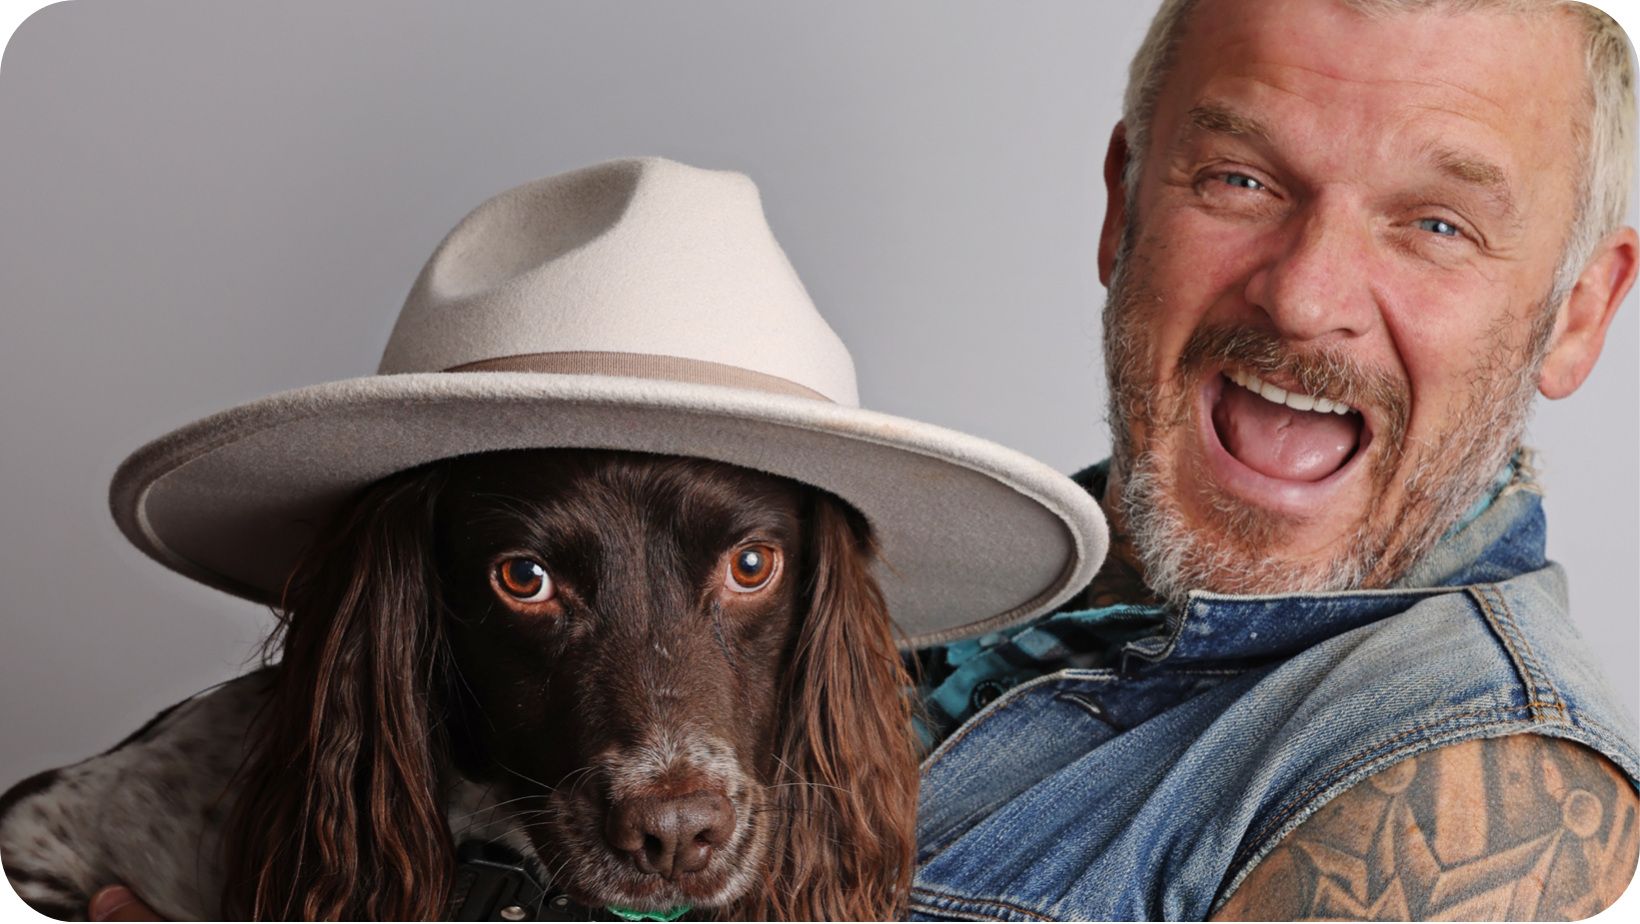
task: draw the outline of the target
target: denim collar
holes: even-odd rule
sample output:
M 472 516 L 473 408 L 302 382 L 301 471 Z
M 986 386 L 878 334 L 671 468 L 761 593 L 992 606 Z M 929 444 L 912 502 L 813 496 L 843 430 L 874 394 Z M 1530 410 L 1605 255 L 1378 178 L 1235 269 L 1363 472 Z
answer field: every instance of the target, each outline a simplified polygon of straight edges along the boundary
M 915 653 L 926 717 L 921 723 L 925 742 L 937 741 L 1011 686 L 1066 668 L 1112 669 L 1127 673 L 1151 666 L 1183 666 L 1214 662 L 1216 666 L 1253 665 L 1287 657 L 1338 634 L 1404 611 L 1418 600 L 1476 583 L 1499 581 L 1544 566 L 1544 518 L 1528 452 L 1522 449 L 1498 475 L 1483 496 L 1410 573 L 1389 589 L 1242 596 L 1193 591 L 1181 608 L 1129 604 L 1055 612 L 1026 625 Z M 1096 497 L 1103 493 L 1108 460 L 1072 476 Z
M 1520 449 L 1494 478 L 1486 491 L 1409 573 L 1389 587 L 1381 589 L 1262 595 L 1234 595 L 1192 591 L 1181 610 L 1154 609 L 1164 620 L 1160 633 L 1131 642 L 1123 648 L 1123 662 L 1135 657 L 1144 661 L 1259 660 L 1289 656 L 1335 635 L 1404 611 L 1421 599 L 1477 583 L 1497 581 L 1545 566 L 1545 521 L 1529 450 Z M 1073 477 L 1090 488 L 1103 486 L 1109 459 Z M 1054 617 L 1070 617 L 1075 612 L 1062 612 Z

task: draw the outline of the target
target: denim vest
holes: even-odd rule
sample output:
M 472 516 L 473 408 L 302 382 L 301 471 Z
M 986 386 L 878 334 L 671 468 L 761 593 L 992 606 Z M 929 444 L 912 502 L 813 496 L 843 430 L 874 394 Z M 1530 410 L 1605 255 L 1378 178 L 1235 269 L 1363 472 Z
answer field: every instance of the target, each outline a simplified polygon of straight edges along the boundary
M 1398 586 L 1381 590 L 1261 596 L 1193 594 L 1180 612 L 1163 614 L 1151 632 L 1133 632 L 1138 607 L 1055 614 L 1051 619 L 1090 632 L 1105 620 L 1124 638 L 1099 667 L 1064 667 L 1006 688 L 976 691 L 973 715 L 949 732 L 923 764 L 913 919 L 1021 920 L 1204 919 L 1226 901 L 1253 867 L 1285 836 L 1327 801 L 1396 761 L 1457 741 L 1526 732 L 1571 739 L 1606 755 L 1634 782 L 1640 774 L 1633 719 L 1606 684 L 1568 617 L 1565 573 L 1544 557 L 1545 524 L 1537 489 L 1521 466 L 1511 466 L 1487 500 Z M 994 651 L 968 651 L 968 668 L 1007 662 Z

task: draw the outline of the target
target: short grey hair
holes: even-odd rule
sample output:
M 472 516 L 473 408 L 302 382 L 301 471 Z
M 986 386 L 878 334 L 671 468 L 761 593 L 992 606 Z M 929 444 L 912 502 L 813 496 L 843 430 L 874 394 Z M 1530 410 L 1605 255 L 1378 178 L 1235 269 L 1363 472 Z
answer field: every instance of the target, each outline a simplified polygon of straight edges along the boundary
M 1614 19 L 1594 6 L 1574 0 L 1338 0 L 1370 17 L 1438 8 L 1458 12 L 1488 9 L 1525 13 L 1565 9 L 1578 17 L 1585 31 L 1585 66 L 1589 117 L 1574 124 L 1573 137 L 1584 151 L 1577 181 L 1574 215 L 1553 282 L 1551 304 L 1561 304 L 1600 240 L 1623 224 L 1630 196 L 1635 159 L 1635 113 L 1634 66 L 1628 38 Z M 1163 0 L 1130 66 L 1123 107 L 1129 155 L 1122 174 L 1131 214 L 1158 93 L 1171 70 L 1173 55 L 1190 13 L 1200 0 Z

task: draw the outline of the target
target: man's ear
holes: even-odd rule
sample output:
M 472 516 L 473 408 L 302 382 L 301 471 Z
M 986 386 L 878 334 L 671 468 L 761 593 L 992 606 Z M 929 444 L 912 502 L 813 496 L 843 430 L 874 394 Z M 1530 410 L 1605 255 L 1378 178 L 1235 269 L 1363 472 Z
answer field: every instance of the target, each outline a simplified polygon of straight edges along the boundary
M 1623 227 L 1608 235 L 1599 243 L 1558 313 L 1549 349 L 1540 371 L 1539 390 L 1548 399 L 1561 399 L 1573 393 L 1588 377 L 1602 349 L 1606 333 L 1619 306 L 1635 281 L 1640 247 L 1634 227 Z
M 1098 264 L 1101 283 L 1108 287 L 1114 267 L 1116 255 L 1127 223 L 1126 206 L 1126 193 L 1123 181 L 1128 154 L 1125 124 L 1118 122 L 1112 132 L 1104 164 L 1104 177 L 1107 198 L 1098 254 Z

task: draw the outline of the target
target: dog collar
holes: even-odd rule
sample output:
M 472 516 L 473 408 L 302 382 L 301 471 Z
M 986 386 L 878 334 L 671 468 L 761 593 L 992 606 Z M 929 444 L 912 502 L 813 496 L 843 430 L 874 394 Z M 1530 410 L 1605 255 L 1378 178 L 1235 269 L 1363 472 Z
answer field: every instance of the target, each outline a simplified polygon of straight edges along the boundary
M 565 892 L 556 888 L 521 855 L 500 843 L 469 841 L 458 847 L 456 875 L 446 919 L 453 921 L 583 921 L 616 920 L 635 922 L 676 922 L 692 909 L 687 905 L 656 912 L 610 906 L 597 910 L 577 903 Z
M 685 905 L 661 912 L 653 912 L 628 909 L 611 905 L 605 909 L 621 920 L 639 922 L 675 922 L 691 910 L 691 906 Z

